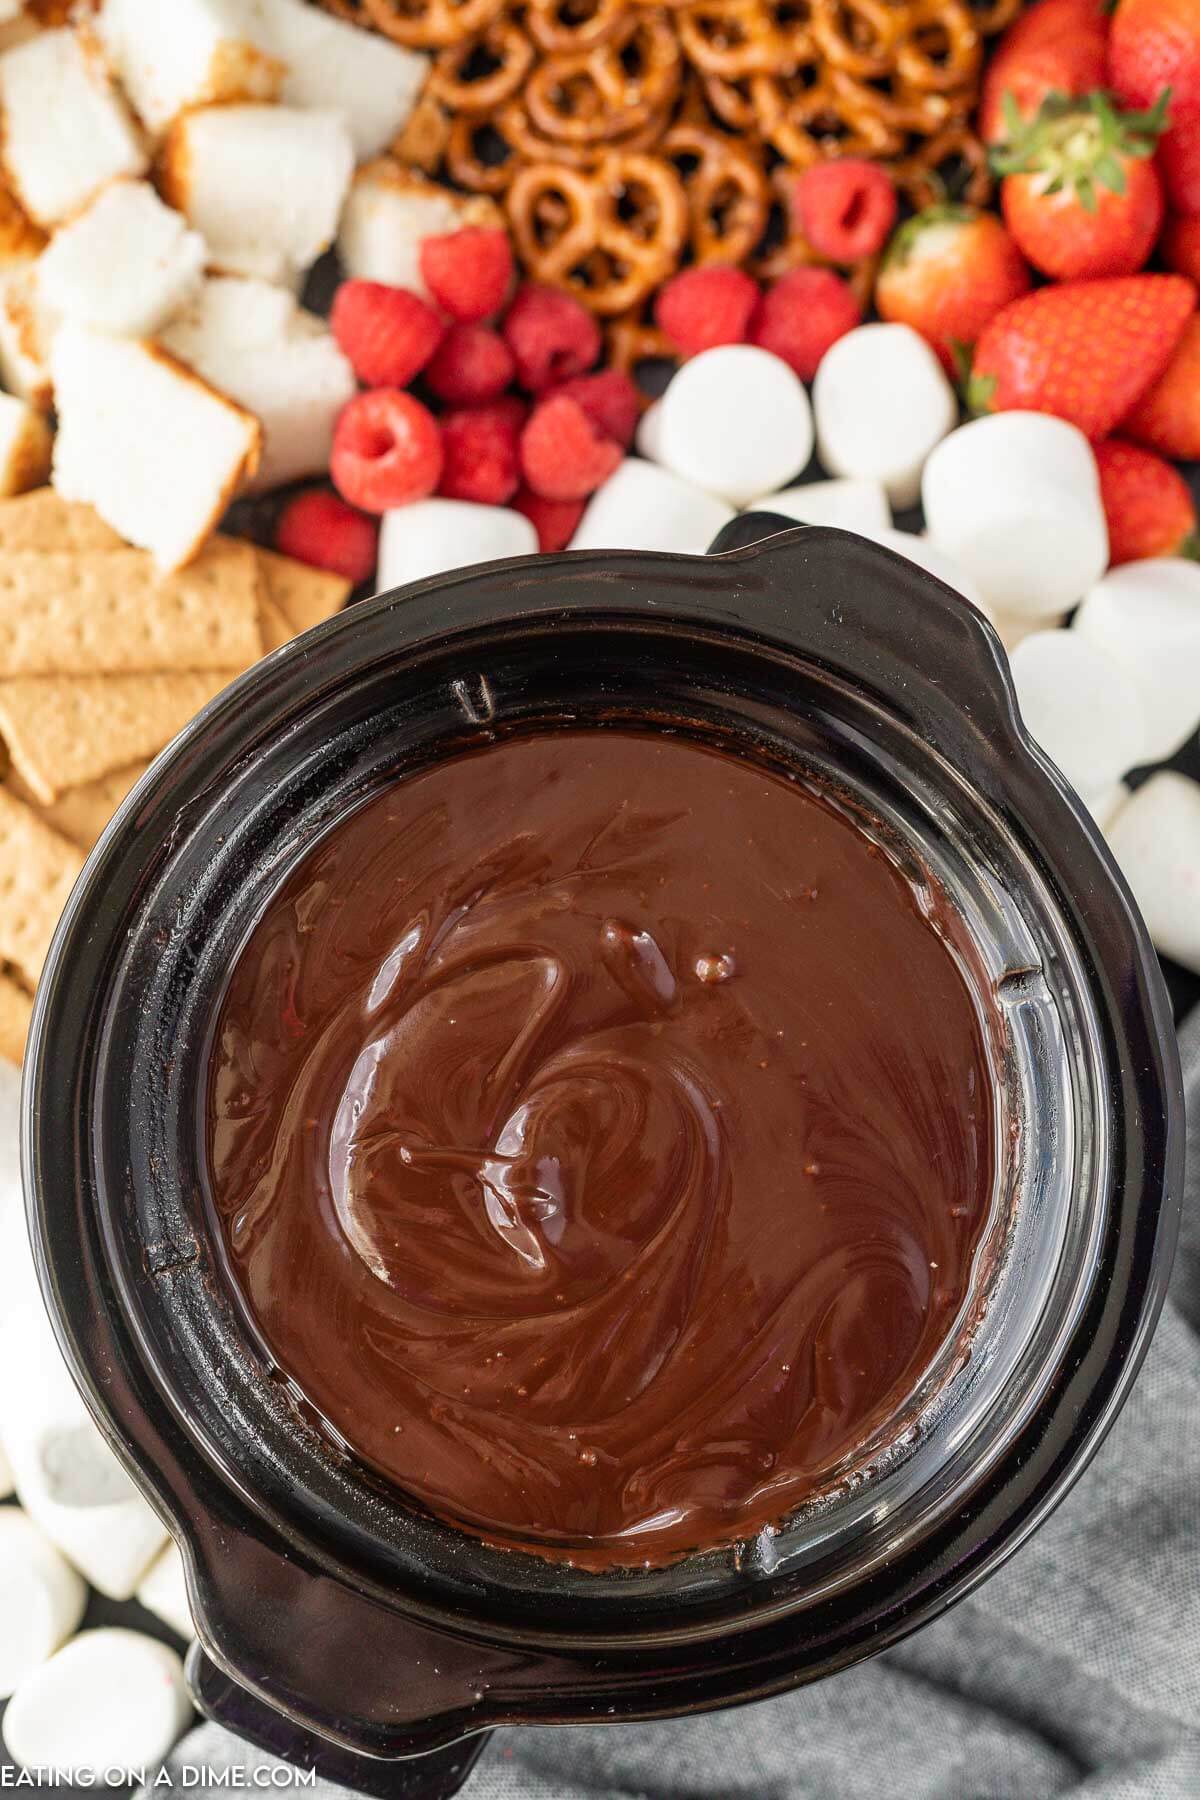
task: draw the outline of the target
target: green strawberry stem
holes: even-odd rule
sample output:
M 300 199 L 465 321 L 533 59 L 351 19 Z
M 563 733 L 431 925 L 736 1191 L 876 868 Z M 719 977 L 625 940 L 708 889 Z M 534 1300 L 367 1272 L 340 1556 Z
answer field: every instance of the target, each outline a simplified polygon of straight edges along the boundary
M 1098 186 L 1120 195 L 1125 192 L 1125 161 L 1151 157 L 1168 122 L 1169 89 L 1163 90 L 1153 108 L 1142 112 L 1117 112 L 1107 95 L 1098 90 L 1079 100 L 1054 91 L 1046 96 L 1033 119 L 1022 120 L 1014 96 L 1006 91 L 1002 104 L 1009 139 L 993 148 L 990 159 L 994 172 L 1001 176 L 1033 174 L 1045 177 L 1039 188 L 1046 194 L 1072 191 L 1085 211 L 1096 211 Z

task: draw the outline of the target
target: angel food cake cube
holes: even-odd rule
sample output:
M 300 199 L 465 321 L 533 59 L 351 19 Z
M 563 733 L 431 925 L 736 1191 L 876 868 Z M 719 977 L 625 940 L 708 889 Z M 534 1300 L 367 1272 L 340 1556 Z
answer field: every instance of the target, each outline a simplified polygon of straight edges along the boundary
M 105 0 L 98 15 L 98 27 L 108 56 L 140 119 L 153 134 L 159 137 L 184 108 L 238 100 L 269 101 L 279 96 L 285 73 L 284 65 L 261 45 L 262 15 L 256 0 Z
M 199 289 L 207 254 L 203 237 L 188 228 L 186 220 L 160 200 L 152 186 L 143 181 L 120 181 L 107 187 L 84 212 L 59 231 L 37 262 L 38 293 L 43 305 L 52 314 L 116 334 L 151 336 Z
M 48 31 L 0 56 L 0 121 L 3 131 L 3 159 L 10 187 L 30 219 L 47 228 L 78 212 L 106 183 L 122 175 L 141 175 L 148 162 L 139 132 L 112 81 L 98 43 L 87 31 L 63 29 Z
M 495 204 L 483 197 L 466 197 L 421 176 L 389 158 L 379 158 L 357 171 L 345 206 L 338 242 L 339 256 L 347 276 L 409 289 L 429 298 L 419 267 L 420 244 L 426 237 L 448 233 L 465 226 L 491 226 L 500 222 Z

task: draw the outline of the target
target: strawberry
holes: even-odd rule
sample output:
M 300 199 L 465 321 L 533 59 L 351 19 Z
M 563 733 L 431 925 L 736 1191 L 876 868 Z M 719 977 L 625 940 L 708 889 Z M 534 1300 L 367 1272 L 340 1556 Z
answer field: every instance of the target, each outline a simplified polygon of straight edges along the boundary
M 1003 37 L 988 66 L 982 89 L 978 128 L 985 143 L 1000 142 L 1010 134 L 1004 115 L 1004 95 L 1010 95 L 1021 120 L 1033 116 L 1051 91 L 1073 98 L 1104 85 L 1107 26 L 1103 0 L 1041 0 L 1019 16 Z
M 1169 219 L 1160 244 L 1161 255 L 1168 267 L 1188 277 L 1200 287 L 1200 217 L 1176 217 Z
M 1162 101 L 1145 114 L 1118 114 L 1101 92 L 1078 101 L 1050 94 L 1032 120 L 1022 123 L 1011 97 L 1004 108 L 1013 136 L 992 152 L 992 167 L 1003 176 L 1001 202 L 1004 218 L 1021 252 L 1042 272 L 1062 281 L 1133 274 L 1145 264 L 1162 225 L 1163 201 L 1161 182 L 1151 159 L 1167 119 Z
M 961 204 L 931 207 L 905 223 L 894 235 L 880 270 L 875 294 L 877 310 L 884 321 L 906 323 L 928 340 L 951 375 L 957 374 L 962 351 L 972 349 L 987 322 L 1008 303 L 1027 292 L 1031 284 L 1028 267 L 1004 225 L 995 216 Z
M 1200 215 L 1200 111 L 1182 114 L 1172 104 L 1170 126 L 1161 143 L 1158 158 L 1158 165 L 1170 206 L 1182 214 Z
M 1169 87 L 1172 110 L 1176 117 L 1200 113 L 1200 0 L 1120 0 L 1112 19 L 1108 48 L 1108 85 L 1123 105 L 1151 107 Z
M 1186 482 L 1175 467 L 1156 454 L 1115 436 L 1094 446 L 1107 525 L 1112 565 L 1157 556 L 1191 555 L 1195 553 L 1197 520 L 1195 506 Z
M 1164 455 L 1183 460 L 1200 459 L 1200 319 L 1193 317 L 1187 323 L 1177 346 L 1165 369 L 1151 387 L 1142 394 L 1122 422 L 1122 432 Z
M 368 580 L 375 574 L 378 549 L 378 524 L 335 495 L 318 488 L 297 494 L 284 508 L 275 526 L 275 544 L 280 553 L 304 564 L 338 573 L 355 584 Z
M 977 343 L 967 397 L 973 412 L 1021 409 L 1051 413 L 1075 424 L 1092 440 L 1106 437 L 1166 368 L 1196 307 L 1196 291 L 1190 282 L 1176 275 L 1141 275 L 1043 287 L 1007 305 L 990 321 Z

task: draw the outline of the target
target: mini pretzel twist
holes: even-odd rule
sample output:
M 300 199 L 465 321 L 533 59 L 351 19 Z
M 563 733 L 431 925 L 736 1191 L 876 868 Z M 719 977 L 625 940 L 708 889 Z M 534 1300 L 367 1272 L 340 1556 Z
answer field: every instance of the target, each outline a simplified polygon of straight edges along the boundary
M 669 104 L 678 92 L 681 75 L 681 56 L 676 36 L 662 11 L 627 14 L 613 38 L 596 49 L 574 55 L 550 58 L 539 65 L 525 87 L 525 105 L 534 128 L 555 142 L 596 143 L 627 135 Z
M 952 196 L 975 205 L 986 205 L 992 191 L 992 178 L 986 148 L 961 119 L 924 141 L 914 152 L 896 165 L 893 172 L 897 187 L 917 210 L 944 202 Z M 955 178 L 952 184 L 942 173 L 948 168 Z
M 516 100 L 503 109 L 497 120 L 503 137 L 519 160 L 530 163 L 556 165 L 585 171 L 594 170 L 607 152 L 650 149 L 660 144 L 669 119 L 669 107 L 650 115 L 625 134 L 589 142 L 575 143 L 556 142 L 535 130 L 523 101 Z
M 679 15 L 678 30 L 681 46 L 691 65 L 702 73 L 734 81 L 755 73 L 790 70 L 815 62 L 816 48 L 808 23 L 780 22 L 777 9 L 763 0 L 695 0 Z
M 902 84 L 919 92 L 957 92 L 971 87 L 977 79 L 982 61 L 982 37 L 969 9 L 958 0 L 916 0 L 910 11 L 911 29 L 898 47 L 895 60 L 897 77 Z
M 454 114 L 483 115 L 493 112 L 519 90 L 534 64 L 534 47 L 520 27 L 511 19 L 498 18 L 480 36 L 446 48 L 438 54 L 424 91 Z
M 903 146 L 903 134 L 881 118 L 880 96 L 832 70 L 812 86 L 787 77 L 757 76 L 750 78 L 749 86 L 762 136 L 790 163 L 802 169 L 825 157 L 857 156 L 882 160 L 895 156 Z
M 501 119 L 491 120 L 464 115 L 454 119 L 451 125 L 446 151 L 446 167 L 451 178 L 457 186 L 472 193 L 494 196 L 503 194 L 511 182 L 517 163 L 516 151 L 505 135 Z
M 662 151 L 679 173 L 687 199 L 690 219 L 689 239 L 694 260 L 701 264 L 714 261 L 741 263 L 749 257 L 765 232 L 769 211 L 769 185 L 761 164 L 747 146 L 710 127 L 683 122 L 672 127 L 662 141 Z
M 402 130 L 391 146 L 391 154 L 407 167 L 415 168 L 428 176 L 436 175 L 447 155 L 454 123 L 448 112 L 429 92 L 427 87 Z
M 505 10 L 506 0 L 362 0 L 370 18 L 380 32 L 405 47 L 416 49 L 439 49 L 479 35 Z
M 526 29 L 539 50 L 547 56 L 581 53 L 608 42 L 620 27 L 628 9 L 628 0 L 529 0 L 525 21 Z
M 607 155 L 592 173 L 540 164 L 520 168 L 507 191 L 506 206 L 517 252 L 535 279 L 576 293 L 597 315 L 610 316 L 626 312 L 660 285 L 677 267 L 688 227 L 687 202 L 677 174 L 663 159 L 638 152 L 617 152 Z
M 885 77 L 893 69 L 897 47 L 908 28 L 908 4 L 889 4 L 887 0 L 812 0 L 812 38 L 829 67 L 865 79 Z
M 650 362 L 668 362 L 677 366 L 681 359 L 677 348 L 669 337 L 647 316 L 651 308 L 644 303 L 611 320 L 606 333 L 607 363 L 624 373 L 635 375 L 641 365 Z

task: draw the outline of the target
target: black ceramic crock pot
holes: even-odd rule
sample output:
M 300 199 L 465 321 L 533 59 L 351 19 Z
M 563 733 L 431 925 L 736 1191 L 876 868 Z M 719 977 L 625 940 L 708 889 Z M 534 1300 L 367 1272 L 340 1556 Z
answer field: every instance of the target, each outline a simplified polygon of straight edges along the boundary
M 199 1638 L 188 1668 L 201 1707 L 253 1740 L 368 1792 L 433 1796 L 455 1792 L 492 1724 L 648 1719 L 759 1698 L 846 1667 L 938 1615 L 1008 1556 L 1061 1498 L 1100 1442 L 1131 1384 L 1161 1304 L 1179 1215 L 1182 1153 L 1180 1074 L 1165 992 L 1144 927 L 1089 815 L 1021 729 L 1000 643 L 974 610 L 923 571 L 864 540 L 831 530 L 790 530 L 745 548 L 773 526 L 739 520 L 709 558 L 627 553 L 532 558 L 473 569 L 367 602 L 265 659 L 205 709 L 135 788 L 90 859 L 59 927 L 39 995 L 26 1066 L 24 1171 L 40 1275 L 63 1348 L 101 1427 L 183 1547 Z M 207 1207 L 202 1122 L 210 1032 L 227 973 L 267 900 L 325 828 L 385 782 L 467 745 L 564 722 L 662 727 L 808 770 L 866 810 L 895 848 L 931 869 L 964 915 L 1005 1016 L 1007 1103 L 1021 1133 L 1003 1184 L 1004 1252 L 986 1272 L 987 1310 L 966 1354 L 952 1345 L 866 1477 L 848 1480 L 771 1533 L 664 1568 L 599 1575 L 488 1546 L 430 1517 L 337 1449 L 272 1372 L 234 1304 Z

